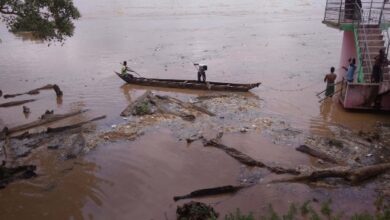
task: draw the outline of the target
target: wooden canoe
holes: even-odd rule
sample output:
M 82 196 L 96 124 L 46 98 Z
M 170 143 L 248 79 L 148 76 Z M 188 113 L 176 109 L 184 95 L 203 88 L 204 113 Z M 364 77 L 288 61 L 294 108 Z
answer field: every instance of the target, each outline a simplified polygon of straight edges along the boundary
M 195 80 L 184 80 L 162 79 L 147 78 L 137 77 L 133 77 L 133 78 L 128 75 L 123 75 L 117 72 L 115 72 L 121 79 L 130 84 L 142 85 L 142 86 L 165 87 L 172 88 L 191 89 L 204 90 L 227 91 L 231 91 L 246 92 L 253 88 L 257 87 L 262 83 L 246 84 L 229 83 L 215 82 L 207 81 L 206 83 L 202 82 L 199 82 Z

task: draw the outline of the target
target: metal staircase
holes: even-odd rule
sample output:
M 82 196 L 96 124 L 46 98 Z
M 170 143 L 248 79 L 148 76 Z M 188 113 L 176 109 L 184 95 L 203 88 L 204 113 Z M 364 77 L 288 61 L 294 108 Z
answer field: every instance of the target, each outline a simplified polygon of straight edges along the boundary
M 385 41 L 384 36 L 381 29 L 378 25 L 360 25 L 357 32 L 358 36 L 357 38 L 361 56 L 361 61 L 363 77 L 363 81 L 362 82 L 366 83 L 370 83 L 371 81 L 372 68 L 375 62 L 375 57 L 379 54 L 379 50 L 382 49 L 386 51 L 388 50 L 388 46 Z M 389 67 L 387 66 L 383 68 L 383 72 L 384 80 L 389 80 Z
M 324 18 L 323 22 L 329 26 L 347 30 L 353 29 L 355 34 L 355 40 L 358 57 L 358 66 L 360 66 L 358 70 L 358 83 L 371 83 L 371 78 L 372 68 L 375 62 L 375 58 L 379 53 L 380 48 L 385 50 L 388 56 L 390 39 L 388 29 L 390 26 L 390 1 L 384 0 L 327 0 Z M 383 68 L 383 80 L 390 81 L 389 67 L 387 66 Z
M 383 82 L 377 83 L 372 83 L 371 77 L 373 67 L 375 63 L 375 57 L 378 56 L 381 49 L 385 50 L 385 55 L 388 56 L 389 52 L 390 38 L 388 30 L 390 27 L 390 0 L 327 0 L 323 23 L 333 28 L 336 28 L 345 32 L 344 36 L 345 42 L 343 42 L 343 53 L 356 55 L 357 67 L 357 80 L 351 83 L 344 80 L 340 84 L 340 93 L 339 100 L 343 107 L 347 109 L 378 109 L 390 111 L 390 69 L 388 65 L 382 67 L 383 78 Z M 355 43 L 353 47 L 356 51 L 351 50 L 351 43 Z

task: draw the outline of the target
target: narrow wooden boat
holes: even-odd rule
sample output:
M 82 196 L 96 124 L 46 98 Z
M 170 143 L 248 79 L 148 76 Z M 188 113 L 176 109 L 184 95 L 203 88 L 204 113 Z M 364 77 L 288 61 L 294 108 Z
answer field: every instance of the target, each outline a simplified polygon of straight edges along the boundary
M 117 72 L 115 72 L 119 77 L 129 84 L 133 84 L 146 86 L 163 87 L 173 88 L 190 89 L 206 90 L 225 91 L 231 91 L 246 92 L 253 88 L 257 87 L 262 83 L 246 84 L 227 83 L 217 82 L 212 82 L 208 81 L 204 83 L 205 82 L 199 82 L 195 80 L 184 80 L 162 79 L 147 78 L 137 77 L 132 77 L 128 75 L 123 75 Z

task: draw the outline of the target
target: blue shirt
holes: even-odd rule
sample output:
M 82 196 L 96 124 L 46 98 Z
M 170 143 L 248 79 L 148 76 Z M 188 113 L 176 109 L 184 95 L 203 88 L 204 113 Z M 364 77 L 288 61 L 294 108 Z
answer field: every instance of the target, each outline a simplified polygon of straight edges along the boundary
M 356 68 L 357 67 L 353 64 L 350 64 L 347 71 L 347 81 L 349 82 L 353 82 L 353 78 Z

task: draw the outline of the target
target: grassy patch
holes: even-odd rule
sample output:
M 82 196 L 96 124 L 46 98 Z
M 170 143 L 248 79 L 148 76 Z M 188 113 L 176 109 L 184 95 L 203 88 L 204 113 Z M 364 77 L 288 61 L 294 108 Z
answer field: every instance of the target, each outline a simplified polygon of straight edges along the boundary
M 286 220 L 298 220 L 302 219 L 315 220 L 339 220 L 343 219 L 358 220 L 390 220 L 390 207 L 383 205 L 383 199 L 379 199 L 375 204 L 377 208 L 377 212 L 375 214 L 371 214 L 366 212 L 361 213 L 357 213 L 353 215 L 349 218 L 344 218 L 342 213 L 334 213 L 331 206 L 333 201 L 329 200 L 321 204 L 319 208 L 320 210 L 319 212 L 311 206 L 311 202 L 309 201 L 304 202 L 302 205 L 291 204 L 287 213 L 279 213 L 274 210 L 272 205 L 269 205 L 266 215 L 262 214 L 258 219 L 254 217 L 253 213 L 246 214 L 237 209 L 235 213 L 230 213 L 225 216 L 225 220 Z

